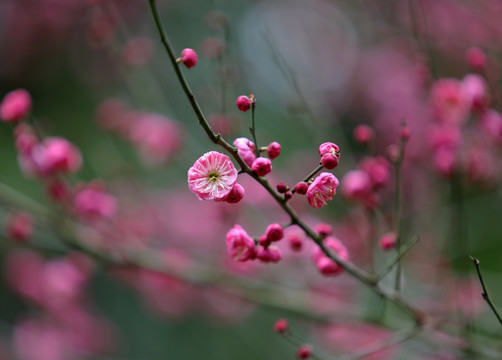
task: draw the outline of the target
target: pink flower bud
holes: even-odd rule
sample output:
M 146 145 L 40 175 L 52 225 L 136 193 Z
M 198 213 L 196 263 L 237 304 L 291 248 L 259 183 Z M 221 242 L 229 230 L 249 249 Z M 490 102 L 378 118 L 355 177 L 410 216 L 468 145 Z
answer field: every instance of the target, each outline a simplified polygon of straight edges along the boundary
M 284 235 L 284 231 L 281 225 L 276 223 L 274 224 L 270 224 L 267 228 L 265 233 L 267 238 L 271 241 L 278 241 L 282 239 Z
M 296 194 L 297 193 L 301 195 L 302 195 L 306 194 L 309 186 L 306 182 L 300 182 L 295 185 Z
M 273 246 L 269 246 L 268 248 L 259 247 L 256 254 L 256 258 L 257 258 L 261 261 L 266 263 L 271 262 L 275 263 L 280 261 L 282 258 L 282 254 L 278 247 Z
M 244 112 L 248 111 L 251 107 L 252 103 L 252 101 L 248 96 L 242 95 L 237 98 L 236 104 L 239 110 Z
M 278 184 L 277 185 L 276 187 L 278 192 L 283 194 L 284 193 L 285 193 L 290 190 L 290 187 L 282 182 Z
M 312 355 L 312 347 L 309 345 L 302 345 L 297 349 L 296 356 L 300 359 L 307 359 L 311 357 Z
M 308 202 L 311 206 L 315 208 L 319 208 L 326 205 L 328 200 L 332 199 L 336 193 L 336 189 L 339 184 L 338 180 L 333 174 L 324 172 L 319 175 L 309 187 L 307 191 L 307 198 Z
M 232 189 L 228 195 L 224 198 L 224 201 L 228 203 L 233 204 L 240 202 L 243 198 L 245 193 L 245 191 L 241 184 L 235 183 Z
M 32 102 L 30 95 L 26 90 L 22 89 L 18 89 L 7 93 L 0 104 L 0 119 L 8 123 L 12 123 L 17 122 L 21 120 L 27 116 L 31 110 Z
M 188 48 L 185 48 L 181 53 L 181 54 L 180 58 L 176 61 L 180 62 L 184 62 L 182 63 L 188 68 L 190 68 L 196 65 L 198 61 L 197 53 L 192 49 Z
M 274 159 L 278 157 L 280 155 L 281 151 L 281 146 L 280 144 L 276 142 L 271 142 L 267 147 L 267 154 L 270 159 Z
M 326 169 L 331 170 L 335 168 L 338 164 L 339 161 L 337 157 L 330 154 L 326 154 L 321 157 L 321 163 Z
M 289 331 L 289 325 L 286 319 L 278 319 L 274 325 L 274 331 L 278 333 L 283 334 Z
M 266 235 L 261 235 L 258 241 L 258 244 L 265 248 L 268 248 L 270 246 L 271 242 L 271 241 Z
M 259 157 L 257 158 L 256 158 L 251 167 L 254 172 L 259 176 L 265 176 L 271 172 L 272 170 L 272 164 L 269 158 Z
M 356 142 L 357 142 L 364 145 L 367 144 L 373 140 L 374 136 L 374 132 L 370 126 L 366 125 L 357 125 L 353 132 L 353 136 Z
M 390 232 L 381 236 L 379 240 L 380 247 L 384 250 L 389 250 L 395 247 L 397 238 L 396 239 L 396 235 L 394 232 Z
M 287 191 L 284 195 L 285 199 L 287 200 L 291 199 L 293 195 L 291 191 Z
M 255 255 L 255 244 L 252 238 L 243 230 L 241 226 L 235 225 L 232 229 L 227 232 L 226 237 L 226 242 L 227 250 L 231 258 L 235 261 L 243 262 L 254 259 Z
M 466 60 L 468 65 L 470 69 L 481 71 L 479 70 L 484 70 L 486 66 L 486 59 L 487 61 L 486 54 L 480 48 L 476 47 L 472 47 L 467 50 L 466 55 Z
M 11 216 L 7 221 L 6 228 L 6 236 L 11 239 L 18 242 L 26 242 L 32 234 L 33 230 L 33 221 L 30 215 L 24 213 L 20 213 Z
M 400 136 L 403 140 L 408 141 L 411 135 L 410 132 L 409 128 L 407 126 L 403 126 L 400 130 Z

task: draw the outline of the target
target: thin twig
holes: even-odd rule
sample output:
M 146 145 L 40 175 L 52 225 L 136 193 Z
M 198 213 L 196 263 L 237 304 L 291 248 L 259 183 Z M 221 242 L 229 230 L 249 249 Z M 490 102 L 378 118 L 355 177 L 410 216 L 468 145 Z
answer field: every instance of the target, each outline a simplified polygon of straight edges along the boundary
M 483 298 L 488 304 L 497 318 L 500 324 L 502 325 L 502 318 L 492 301 L 489 295 L 482 276 L 480 268 L 480 261 L 476 258 L 475 258 L 471 256 L 470 257 L 476 268 L 480 283 L 481 283 L 482 289 L 483 290 L 482 295 Z

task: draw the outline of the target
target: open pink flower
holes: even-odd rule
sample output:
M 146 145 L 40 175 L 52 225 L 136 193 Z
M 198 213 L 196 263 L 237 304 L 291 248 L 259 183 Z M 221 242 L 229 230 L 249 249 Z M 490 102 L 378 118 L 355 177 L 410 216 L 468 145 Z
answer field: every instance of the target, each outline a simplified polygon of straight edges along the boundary
M 211 151 L 200 157 L 188 171 L 188 185 L 190 190 L 201 200 L 220 200 L 226 197 L 230 192 L 236 182 L 238 173 L 229 157 L 216 151 Z
M 339 184 L 339 180 L 331 173 L 324 172 L 319 175 L 309 187 L 307 191 L 307 198 L 308 202 L 311 206 L 315 208 L 319 208 L 327 204 L 327 200 L 331 200 L 336 193 L 336 189 Z

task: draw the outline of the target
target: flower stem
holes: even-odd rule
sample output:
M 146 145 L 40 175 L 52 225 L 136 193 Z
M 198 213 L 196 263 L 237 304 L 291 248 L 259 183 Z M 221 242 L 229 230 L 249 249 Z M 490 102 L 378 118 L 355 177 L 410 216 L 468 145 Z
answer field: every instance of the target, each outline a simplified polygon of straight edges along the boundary
M 310 173 L 301 181 L 306 182 L 307 182 L 319 172 L 325 167 L 321 164 L 320 164 Z M 297 192 L 296 191 L 296 189 L 294 188 L 290 191 L 293 193 Z
M 404 158 L 407 141 L 403 136 L 401 136 L 399 146 L 399 155 L 395 162 L 394 171 L 394 180 L 395 184 L 394 199 L 394 227 L 396 234 L 396 250 L 398 254 L 400 253 L 402 242 L 402 218 L 401 214 L 402 202 L 401 198 L 402 196 L 402 166 Z M 399 255 L 397 259 L 397 266 L 395 284 L 395 289 L 400 292 L 401 286 L 402 269 L 401 258 Z M 405 124 L 404 123 L 400 126 L 404 128 Z
M 256 156 L 259 157 L 260 157 L 260 148 L 258 145 L 256 136 L 255 117 L 255 111 L 256 105 L 254 99 L 252 99 L 251 111 L 252 117 L 252 124 L 250 128 L 249 129 L 253 138 L 253 140 L 255 147 Z

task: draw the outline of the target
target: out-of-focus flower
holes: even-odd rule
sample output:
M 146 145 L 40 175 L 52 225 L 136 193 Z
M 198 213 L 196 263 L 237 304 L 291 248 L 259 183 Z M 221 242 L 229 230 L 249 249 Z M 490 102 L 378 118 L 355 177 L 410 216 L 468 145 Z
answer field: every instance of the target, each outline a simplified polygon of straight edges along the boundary
M 18 89 L 7 93 L 0 104 L 0 119 L 5 122 L 12 123 L 17 122 L 21 120 L 27 116 L 31 110 L 32 102 L 30 95 L 26 90 L 22 89 Z
M 229 194 L 237 180 L 238 173 L 229 157 L 216 151 L 211 151 L 200 157 L 188 171 L 188 185 L 190 190 L 201 200 L 221 200 Z
M 31 216 L 25 213 L 19 213 L 15 214 L 8 219 L 6 226 L 6 235 L 11 239 L 20 242 L 24 242 L 28 240 L 32 234 L 33 230 L 33 221 Z
M 471 100 L 462 86 L 461 82 L 455 79 L 448 78 L 444 78 L 438 80 L 432 85 L 430 99 L 433 111 L 438 122 L 443 123 L 447 123 L 459 125 L 465 123 L 471 107 Z
M 126 44 L 123 49 L 122 56 L 123 54 L 123 60 L 127 65 L 132 66 L 139 66 L 143 65 L 149 61 L 153 54 L 154 50 L 154 45 L 151 39 L 147 37 L 138 36 L 130 39 Z
M 87 220 L 93 220 L 112 217 L 116 213 L 117 207 L 117 201 L 113 196 L 104 191 L 104 189 L 89 187 L 83 189 L 76 194 L 74 200 L 74 207 L 77 214 Z
M 71 143 L 67 140 L 61 137 L 49 137 L 32 148 L 30 155 L 31 164 L 33 168 L 31 169 L 36 175 L 43 176 L 50 176 L 58 174 L 76 173 L 80 168 L 82 164 L 82 158 L 79 150 Z
M 343 268 L 337 263 L 324 254 L 320 248 L 314 248 L 313 259 L 320 272 L 324 275 L 329 276 L 337 275 L 343 272 Z M 332 251 L 341 259 L 345 261 L 349 261 L 349 256 L 348 252 L 346 248 L 339 239 L 330 236 L 330 237 L 325 238 L 324 243 L 325 247 L 330 251 Z
M 379 240 L 380 247 L 384 250 L 389 250 L 395 247 L 397 238 L 396 239 L 396 235 L 394 232 L 390 232 L 381 236 Z

